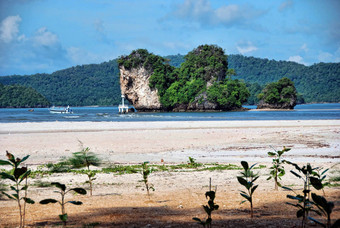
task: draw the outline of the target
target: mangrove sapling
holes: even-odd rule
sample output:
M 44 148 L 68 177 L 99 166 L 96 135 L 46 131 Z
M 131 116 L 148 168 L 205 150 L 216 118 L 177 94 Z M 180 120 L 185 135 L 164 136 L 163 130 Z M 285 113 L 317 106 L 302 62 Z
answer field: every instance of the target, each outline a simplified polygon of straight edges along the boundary
M 243 172 L 241 172 L 241 176 L 238 176 L 237 178 L 239 183 L 244 186 L 247 190 L 247 192 L 243 191 L 239 191 L 241 192 L 240 195 L 246 199 L 241 202 L 241 204 L 249 200 L 251 212 L 251 218 L 253 218 L 253 195 L 258 186 L 259 185 L 254 185 L 254 183 L 259 177 L 259 175 L 254 173 L 252 170 L 256 164 L 253 164 L 250 168 L 246 161 L 241 161 L 241 164 L 243 168 Z
M 209 196 L 208 205 L 202 205 L 202 206 L 207 214 L 208 218 L 205 221 L 200 219 L 196 217 L 192 218 L 192 219 L 196 221 L 204 227 L 211 228 L 212 226 L 212 219 L 211 215 L 214 210 L 218 210 L 219 206 L 220 205 L 215 204 L 214 200 L 216 196 L 216 191 L 217 189 L 215 187 L 215 191 L 212 191 L 211 188 L 211 177 L 210 180 L 209 191 L 205 193 L 206 198 L 208 198 Z
M 7 161 L 3 160 L 0 160 L 0 165 L 10 165 L 14 168 L 10 171 L 10 175 L 6 172 L 1 172 L 0 175 L 2 179 L 7 179 L 11 180 L 15 184 L 10 186 L 11 190 L 15 192 L 12 194 L 8 194 L 3 191 L 2 194 L 6 196 L 10 199 L 17 201 L 19 210 L 20 222 L 20 227 L 25 227 L 25 217 L 26 203 L 32 204 L 36 203 L 33 200 L 27 197 L 27 192 L 28 186 L 27 179 L 31 172 L 27 167 L 23 167 L 19 168 L 20 164 L 29 158 L 29 155 L 28 155 L 21 159 L 19 158 L 15 158 L 15 156 L 7 151 L 6 150 L 6 155 L 8 159 Z M 24 183 L 23 187 L 21 183 L 25 180 L 25 185 Z M 24 196 L 21 196 L 22 191 L 24 191 Z M 24 201 L 23 206 L 21 203 L 22 199 Z
M 154 192 L 155 190 L 155 189 L 153 185 L 154 184 L 149 183 L 149 182 L 148 178 L 149 176 L 153 171 L 153 169 L 149 167 L 148 168 L 148 163 L 150 162 L 143 162 L 142 165 L 142 171 L 141 171 L 143 178 L 142 182 L 144 182 L 148 197 L 150 198 L 150 192 L 149 192 L 151 188 Z
M 54 192 L 60 193 L 61 197 L 61 201 L 60 201 L 53 199 L 50 198 L 46 199 L 40 201 L 40 204 L 59 203 L 61 206 L 61 213 L 59 216 L 60 219 L 63 223 L 63 225 L 65 228 L 68 217 L 68 216 L 65 209 L 65 205 L 68 203 L 70 203 L 76 205 L 82 205 L 82 202 L 80 201 L 66 201 L 65 203 L 65 195 L 69 192 L 73 191 L 80 194 L 84 195 L 87 193 L 85 189 L 81 188 L 74 188 L 67 190 L 66 189 L 66 185 L 62 184 L 58 182 L 52 182 L 51 185 L 53 185 L 59 189 L 60 189 L 60 191 L 56 191 Z
M 303 174 L 303 176 L 299 174 L 292 170 L 290 172 L 297 177 L 303 181 L 303 188 L 302 195 L 297 193 L 292 189 L 288 187 L 281 187 L 287 190 L 289 190 L 295 193 L 295 196 L 291 195 L 287 195 L 287 198 L 295 200 L 297 200 L 297 203 L 293 204 L 294 203 L 287 202 L 287 204 L 296 207 L 298 210 L 296 214 L 297 218 L 303 217 L 302 218 L 302 222 L 301 226 L 304 228 L 305 227 L 307 218 L 310 211 L 318 212 L 313 209 L 313 205 L 314 203 L 310 201 L 310 177 L 315 169 L 313 169 L 309 163 L 306 166 L 300 167 L 296 164 L 290 162 L 286 162 L 294 166 L 299 172 Z
M 72 157 L 68 159 L 68 161 L 72 166 L 74 168 L 81 168 L 85 167 L 87 168 L 86 172 L 84 172 L 87 176 L 89 180 L 85 182 L 89 184 L 90 194 L 91 197 L 92 195 L 92 191 L 93 181 L 97 179 L 95 178 L 96 172 L 90 170 L 90 166 L 99 166 L 101 162 L 97 155 L 92 152 L 90 152 L 90 147 L 85 147 L 87 148 L 83 148 L 80 152 L 76 152 L 72 154 Z
M 334 203 L 332 202 L 327 201 L 323 196 L 320 196 L 314 193 L 312 193 L 312 199 L 314 203 L 318 208 L 320 213 L 317 214 L 322 215 L 323 215 L 326 217 L 327 221 L 327 223 L 323 223 L 318 220 L 311 217 L 307 217 L 311 220 L 315 222 L 323 227 L 330 228 L 340 227 L 340 219 L 338 219 L 332 226 L 331 223 L 331 214 L 334 207 Z
M 270 167 L 271 171 L 270 172 L 270 176 L 266 179 L 269 180 L 272 178 L 274 179 L 275 185 L 275 189 L 277 192 L 279 186 L 281 187 L 279 180 L 281 180 L 281 177 L 285 175 L 285 170 L 283 165 L 286 161 L 287 160 L 283 160 L 281 157 L 284 153 L 289 151 L 291 149 L 289 148 L 284 147 L 281 151 L 269 152 L 268 151 L 268 156 L 273 157 L 274 157 L 272 161 L 272 167 Z

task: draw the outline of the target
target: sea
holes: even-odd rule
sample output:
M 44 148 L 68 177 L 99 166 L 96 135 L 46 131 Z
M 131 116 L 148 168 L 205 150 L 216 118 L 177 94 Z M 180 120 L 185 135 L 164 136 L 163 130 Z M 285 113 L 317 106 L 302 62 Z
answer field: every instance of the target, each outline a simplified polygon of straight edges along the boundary
M 117 106 L 105 107 L 71 107 L 73 114 L 62 114 L 50 113 L 48 108 L 36 108 L 32 111 L 28 108 L 10 108 L 0 109 L 0 122 L 4 123 L 37 122 L 71 121 L 91 121 L 96 122 L 109 121 L 114 122 L 149 121 L 228 121 L 271 120 L 333 120 L 340 119 L 340 103 L 324 103 L 322 104 L 308 104 L 296 105 L 294 110 L 270 111 L 264 111 L 256 110 L 256 106 L 244 106 L 245 108 L 249 108 L 249 111 L 215 112 L 162 112 L 140 113 L 139 112 L 124 114 L 119 114 Z

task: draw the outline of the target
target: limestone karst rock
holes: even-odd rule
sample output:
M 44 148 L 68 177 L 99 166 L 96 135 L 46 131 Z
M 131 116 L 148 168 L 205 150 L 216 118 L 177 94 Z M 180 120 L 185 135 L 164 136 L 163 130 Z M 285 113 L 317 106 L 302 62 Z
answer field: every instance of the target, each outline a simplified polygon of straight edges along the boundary
M 162 106 L 160 102 L 157 89 L 151 89 L 149 85 L 149 79 L 151 75 L 150 71 L 148 71 L 145 67 L 141 66 L 136 68 L 126 69 L 124 66 L 120 66 L 120 80 L 121 92 L 126 98 L 138 111 L 154 111 L 161 110 Z

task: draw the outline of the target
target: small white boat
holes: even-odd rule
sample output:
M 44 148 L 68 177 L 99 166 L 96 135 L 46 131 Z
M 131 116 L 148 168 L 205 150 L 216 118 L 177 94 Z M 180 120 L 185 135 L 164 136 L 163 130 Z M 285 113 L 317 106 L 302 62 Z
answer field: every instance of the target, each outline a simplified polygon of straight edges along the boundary
M 69 106 L 65 107 L 57 107 L 53 106 L 51 107 L 50 107 L 49 111 L 51 112 L 49 113 L 54 113 L 67 114 L 71 114 L 73 113 L 72 108 L 71 110 Z

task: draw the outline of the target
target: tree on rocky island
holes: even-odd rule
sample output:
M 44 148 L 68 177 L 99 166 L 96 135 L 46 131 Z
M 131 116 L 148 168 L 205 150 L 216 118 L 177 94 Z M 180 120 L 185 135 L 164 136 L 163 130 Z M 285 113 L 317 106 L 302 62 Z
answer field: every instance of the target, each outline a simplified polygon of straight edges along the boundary
M 201 45 L 194 49 L 184 57 L 185 61 L 177 68 L 170 66 L 165 58 L 153 54 L 144 49 L 140 49 L 133 51 L 130 55 L 121 57 L 118 61 L 120 72 L 121 91 L 125 96 L 135 107 L 139 111 L 147 110 L 184 111 L 201 111 L 224 110 L 231 110 L 241 108 L 242 104 L 249 97 L 249 93 L 244 83 L 237 80 L 232 80 L 229 76 L 226 80 L 226 76 L 235 73 L 232 69 L 228 69 L 227 55 L 225 55 L 223 49 L 215 45 Z
M 259 100 L 260 99 L 259 103 L 257 107 L 259 109 L 294 109 L 297 99 L 297 92 L 293 82 L 289 79 L 285 77 L 281 79 L 277 82 L 269 83 L 258 96 Z

